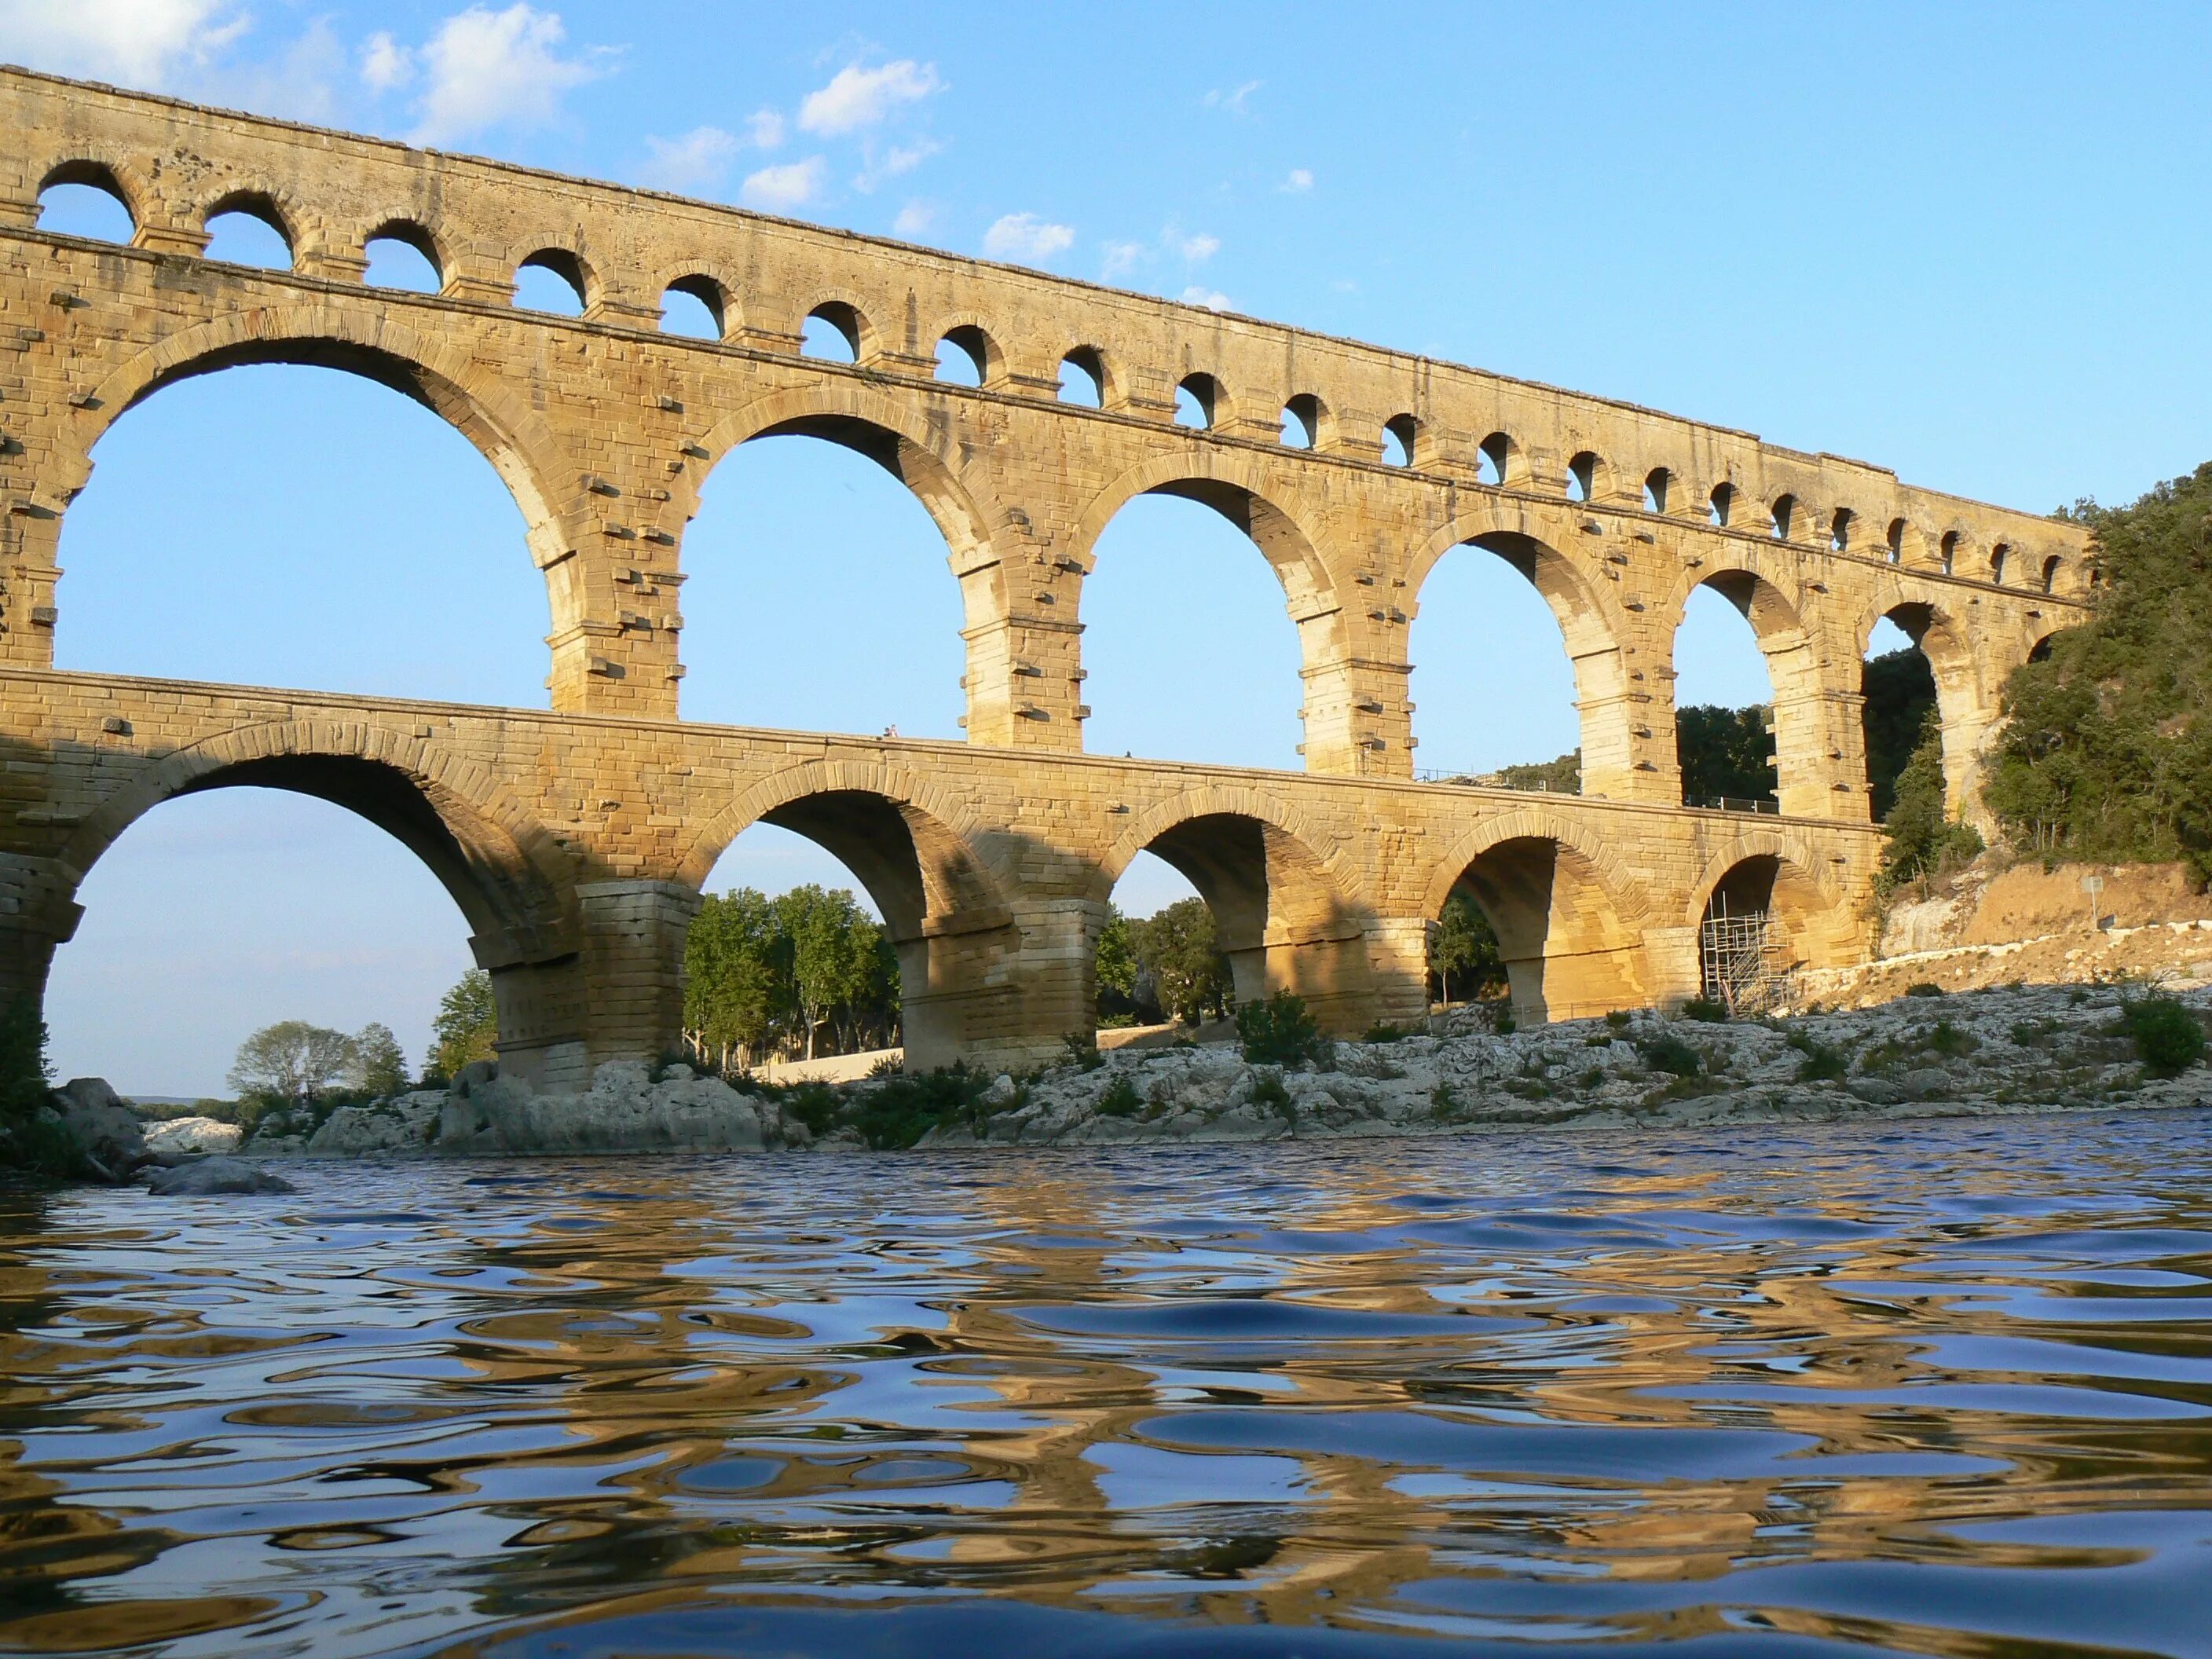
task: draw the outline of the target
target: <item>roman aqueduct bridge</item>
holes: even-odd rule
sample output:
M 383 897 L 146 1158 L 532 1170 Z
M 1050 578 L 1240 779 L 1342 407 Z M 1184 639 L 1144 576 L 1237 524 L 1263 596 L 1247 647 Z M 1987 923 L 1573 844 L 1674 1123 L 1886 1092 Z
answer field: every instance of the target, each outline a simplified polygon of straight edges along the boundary
M 1243 992 L 1294 985 L 1342 1029 L 1421 1012 L 1425 932 L 1455 887 L 1474 892 L 1499 932 L 1527 1017 L 1656 1002 L 1698 988 L 1698 927 L 1717 892 L 1771 908 L 1794 960 L 1827 965 L 1862 956 L 1878 838 L 1869 822 L 1859 676 L 1869 630 L 1888 617 L 1918 641 L 1936 675 L 1952 799 L 1969 803 L 2005 676 L 2082 610 L 2094 574 L 2078 526 L 1909 487 L 1881 468 L 1621 404 L 1145 296 L 677 198 L 0 69 L 0 985 L 39 992 L 92 863 L 137 817 L 173 794 L 240 784 L 301 790 L 358 811 L 416 851 L 454 896 L 499 992 L 505 1063 L 556 1080 L 611 1056 L 663 1052 L 678 1031 L 684 930 L 720 848 L 761 819 L 811 836 L 861 878 L 899 941 L 912 1060 L 1035 1056 L 1093 1021 L 1092 949 L 1115 877 L 1147 848 L 1185 872 L 1212 906 Z M 361 374 L 428 404 L 488 456 L 520 503 L 553 616 L 547 710 L 501 709 L 57 672 L 52 642 L 69 622 L 58 540 L 108 426 L 173 380 L 258 362 L 316 364 Z M 785 433 L 850 446 L 907 483 L 943 532 L 965 608 L 964 744 L 713 727 L 681 720 L 683 538 L 705 477 L 738 445 Z M 1302 646 L 1303 774 L 1085 756 L 1081 602 L 1097 538 L 1120 506 L 1146 491 L 1194 498 L 1243 529 L 1276 574 Z M 1436 561 L 1472 542 L 1517 567 L 1557 615 L 1578 686 L 1584 793 L 1575 798 L 1417 781 L 1407 629 Z M 1755 629 L 1775 686 L 1779 815 L 1685 809 L 1674 722 L 1674 630 L 1699 584 L 1734 602 Z M 131 214 L 127 247 L 39 229 L 41 192 L 63 183 L 103 188 Z M 235 210 L 264 220 L 291 250 L 289 270 L 207 260 L 210 219 Z M 440 273 L 434 295 L 365 286 L 368 245 L 380 237 L 412 244 Z M 580 316 L 518 309 L 515 273 L 534 264 L 571 282 Z M 719 341 L 664 334 L 659 314 L 672 289 L 708 306 Z M 853 362 L 802 353 L 809 319 L 833 325 Z M 974 362 L 975 386 L 938 377 L 945 340 Z M 1068 374 L 1097 388 L 1096 405 L 1063 396 Z

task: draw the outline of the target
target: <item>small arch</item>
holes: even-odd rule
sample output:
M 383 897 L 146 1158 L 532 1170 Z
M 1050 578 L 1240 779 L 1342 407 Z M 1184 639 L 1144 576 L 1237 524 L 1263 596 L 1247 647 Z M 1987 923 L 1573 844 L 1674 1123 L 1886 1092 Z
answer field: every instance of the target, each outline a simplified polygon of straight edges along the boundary
M 89 240 L 129 244 L 136 234 L 139 219 L 118 173 L 106 163 L 90 160 L 73 160 L 62 162 L 49 169 L 39 187 L 37 223 L 41 229 Z
M 1992 550 L 1990 559 L 1989 579 L 1992 584 L 2002 586 L 2005 582 L 2010 550 L 2008 544 L 1999 543 Z
M 1401 414 L 1386 422 L 1382 429 L 1381 457 L 1385 465 L 1404 467 L 1411 466 L 1415 461 L 1419 434 L 1419 422 L 1409 414 Z
M 1731 483 L 1721 482 L 1715 486 L 1709 497 L 1708 512 L 1709 521 L 1713 526 L 1725 528 L 1730 525 L 1735 491 Z
M 1887 562 L 1894 565 L 1903 562 L 1907 522 L 1904 518 L 1897 518 L 1891 522 L 1887 532 L 1885 545 Z
M 425 227 L 411 220 L 394 219 L 380 225 L 363 240 L 363 253 L 368 262 L 362 278 L 368 286 L 435 294 L 444 287 L 444 264 L 434 239 Z
M 1567 465 L 1567 494 L 1570 500 L 1588 503 L 1594 499 L 1597 489 L 1600 460 L 1594 452 L 1582 451 L 1573 456 Z
M 2029 652 L 2027 660 L 2032 663 L 2039 663 L 2049 661 L 2052 654 L 2054 642 L 2057 636 L 2056 633 L 2044 636 L 2037 641 Z
M 1854 516 L 1850 509 L 1838 507 L 1833 514 L 1831 523 L 1829 543 L 1830 551 L 1844 552 L 1849 550 Z
M 1109 383 L 1107 367 L 1102 354 L 1091 346 L 1077 346 L 1064 356 L 1058 375 L 1058 401 L 1078 407 L 1103 408 Z
M 1320 399 L 1312 393 L 1300 393 L 1291 398 L 1283 408 L 1281 422 L 1281 441 L 1285 447 L 1313 451 L 1321 447 L 1322 425 L 1325 411 Z
M 1790 538 L 1796 505 L 1794 495 L 1785 494 L 1775 499 L 1770 512 L 1771 528 L 1770 532 L 1772 540 L 1787 543 Z
M 2057 554 L 2046 556 L 2042 567 L 2040 577 L 2041 591 L 2047 594 L 2053 593 L 2057 588 L 2058 578 L 2063 568 L 2063 560 Z
M 994 343 L 979 325 L 969 322 L 949 328 L 939 340 L 935 353 L 935 378 L 947 383 L 981 387 L 998 378 L 1000 355 Z
M 663 295 L 659 327 L 664 333 L 719 342 L 727 337 L 729 309 L 727 292 L 718 280 L 703 273 L 695 272 L 681 276 L 668 283 Z
M 1705 872 L 1694 890 L 1693 913 L 1699 929 L 1701 994 L 1743 1012 L 1761 1012 L 1790 997 L 1790 982 L 1796 969 L 1808 963 L 1818 949 L 1818 937 L 1834 924 L 1835 900 L 1779 837 L 1747 837 Z
M 557 315 L 580 316 L 588 303 L 588 274 L 576 253 L 563 248 L 550 247 L 538 250 L 520 261 L 516 269 L 513 302 L 517 307 Z
M 1465 898 L 1490 923 L 1504 969 L 1515 1018 L 1531 1024 L 1585 1017 L 1649 1003 L 1638 963 L 1640 941 L 1622 923 L 1612 884 L 1602 866 L 1567 842 L 1543 833 L 1494 834 L 1517 825 L 1498 825 L 1482 849 L 1462 863 L 1443 901 L 1431 908 L 1429 920 L 1439 921 L 1454 898 Z
M 1941 538 L 1939 550 L 1940 566 L 1942 573 L 1948 575 L 1955 574 L 1956 557 L 1960 541 L 1960 533 L 1956 530 L 1946 532 Z
M 1510 436 L 1503 432 L 1493 432 L 1483 440 L 1478 447 L 1478 482 L 1494 487 L 1503 487 L 1510 480 L 1515 455 L 1515 447 Z
M 263 191 L 235 191 L 224 195 L 207 210 L 203 226 L 210 236 L 203 257 L 219 262 L 283 270 L 292 269 L 295 257 L 295 238 L 274 197 Z
M 1667 512 L 1671 475 L 1667 467 L 1654 468 L 1647 476 L 1644 486 L 1644 507 L 1645 511 L 1656 514 L 1663 514 Z
M 861 359 L 868 325 L 855 307 L 841 301 L 828 301 L 815 307 L 802 322 L 800 355 L 825 361 L 857 364 Z
M 1218 382 L 1211 374 L 1200 372 L 1186 376 L 1176 386 L 1175 424 L 1193 429 L 1207 430 L 1213 428 L 1220 400 Z

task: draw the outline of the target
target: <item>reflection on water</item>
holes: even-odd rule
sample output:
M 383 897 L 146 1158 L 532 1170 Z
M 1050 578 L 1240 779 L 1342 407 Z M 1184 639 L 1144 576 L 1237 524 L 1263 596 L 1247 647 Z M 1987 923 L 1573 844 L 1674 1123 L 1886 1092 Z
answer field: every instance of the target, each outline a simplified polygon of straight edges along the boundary
M 874 1157 L 305 1166 L 292 1197 L 158 1201 L 131 1191 L 0 1199 L 0 1650 L 207 1655 L 840 1653 L 1361 1654 L 1595 1644 L 1619 1653 L 2212 1654 L 2212 1116 L 2125 1114 L 1833 1129 Z

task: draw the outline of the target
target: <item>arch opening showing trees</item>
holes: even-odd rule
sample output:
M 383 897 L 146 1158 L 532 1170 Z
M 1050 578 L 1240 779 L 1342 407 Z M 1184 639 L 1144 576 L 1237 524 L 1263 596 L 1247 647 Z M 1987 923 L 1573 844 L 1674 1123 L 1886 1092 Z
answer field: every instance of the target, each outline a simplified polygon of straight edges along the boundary
M 1676 740 L 1685 805 L 1759 812 L 1779 811 L 1774 683 L 1760 643 L 1761 623 L 1770 630 L 1787 625 L 1780 617 L 1765 615 L 1776 603 L 1764 585 L 1745 573 L 1728 572 L 1710 578 L 1692 589 L 1675 635 L 1674 648 Z
M 1491 1001 L 1516 1024 L 1582 1018 L 1646 1004 L 1638 940 L 1625 927 L 1595 867 L 1586 856 L 1547 835 L 1510 836 L 1484 850 L 1460 872 L 1429 933 L 1430 994 L 1443 1003 Z

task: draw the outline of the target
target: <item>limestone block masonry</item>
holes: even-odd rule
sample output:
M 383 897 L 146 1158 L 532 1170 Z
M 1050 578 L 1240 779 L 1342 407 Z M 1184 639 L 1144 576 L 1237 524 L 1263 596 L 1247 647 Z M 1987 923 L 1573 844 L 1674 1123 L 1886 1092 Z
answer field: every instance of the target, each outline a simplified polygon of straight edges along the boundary
M 1211 903 L 1242 994 L 1295 985 L 1340 1030 L 1420 1011 L 1424 933 L 1455 886 L 1477 896 L 1505 943 L 1516 1001 L 1530 1018 L 1677 998 L 1696 988 L 1696 928 L 1717 886 L 1754 881 L 1808 966 L 1861 960 L 1875 859 L 1860 715 L 1860 664 L 1870 629 L 1886 616 L 1917 638 L 1936 672 L 1952 798 L 1978 811 L 1978 757 L 2008 672 L 2083 611 L 2094 575 L 2079 527 L 1903 485 L 1883 469 L 1603 399 L 1088 284 L 705 204 L 0 68 L 0 988 L 39 994 L 90 865 L 137 817 L 176 793 L 257 782 L 305 790 L 356 810 L 414 848 L 455 896 L 500 995 L 502 1064 L 544 1082 L 671 1047 L 678 1035 L 684 931 L 715 855 L 756 820 L 809 834 L 851 866 L 886 915 L 902 963 L 909 1064 L 1039 1056 L 1092 1022 L 1091 950 L 1115 876 L 1146 848 L 1182 867 Z M 179 378 L 268 361 L 361 373 L 422 401 L 478 446 L 514 493 L 550 600 L 550 712 L 489 709 L 55 672 L 59 537 L 109 424 Z M 938 744 L 710 727 L 678 720 L 683 533 L 715 462 L 750 438 L 795 432 L 850 446 L 908 483 L 942 530 L 965 606 L 967 743 Z M 1082 593 L 1097 537 L 1121 506 L 1147 491 L 1194 497 L 1244 529 L 1278 575 L 1302 645 L 1304 775 L 1083 756 Z M 1426 574 L 1446 551 L 1471 542 L 1514 563 L 1558 616 L 1577 681 L 1585 793 L 1571 799 L 1417 783 L 1406 640 Z M 1674 629 L 1700 584 L 1736 603 L 1756 630 L 1776 687 L 1779 817 L 1684 808 L 1674 727 Z M 128 247 L 39 230 L 41 192 L 61 183 L 107 190 L 131 215 Z M 209 219 L 234 210 L 263 218 L 292 252 L 284 271 L 206 260 Z M 439 272 L 435 295 L 365 286 L 368 243 L 410 243 Z M 517 309 L 521 266 L 550 266 L 578 289 L 580 317 Z M 662 334 L 659 313 L 671 290 L 706 302 L 720 340 Z M 852 362 L 801 355 L 810 318 L 844 335 Z M 978 386 L 937 378 L 943 341 L 974 360 Z M 1097 407 L 1062 400 L 1064 365 L 1096 381 Z M 1179 390 L 1206 412 L 1202 428 L 1175 422 Z

